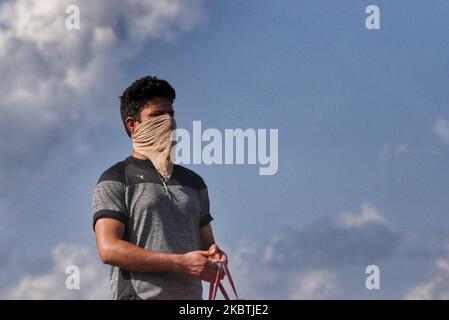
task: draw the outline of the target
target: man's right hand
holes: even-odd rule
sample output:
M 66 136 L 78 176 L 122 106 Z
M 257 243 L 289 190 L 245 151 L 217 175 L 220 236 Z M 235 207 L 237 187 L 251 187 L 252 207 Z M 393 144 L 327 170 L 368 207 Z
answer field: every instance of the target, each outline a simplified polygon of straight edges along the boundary
M 188 275 L 192 277 L 198 278 L 204 281 L 210 282 L 214 282 L 215 280 L 218 269 L 218 264 L 208 259 L 209 255 L 209 251 L 192 251 L 181 255 L 181 272 Z M 221 272 L 220 279 L 223 279 L 223 275 Z

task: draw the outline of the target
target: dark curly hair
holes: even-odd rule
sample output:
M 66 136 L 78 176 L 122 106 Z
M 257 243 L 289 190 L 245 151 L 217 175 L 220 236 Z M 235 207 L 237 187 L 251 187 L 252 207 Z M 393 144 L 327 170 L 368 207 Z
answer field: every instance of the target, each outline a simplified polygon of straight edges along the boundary
M 133 117 L 140 122 L 140 113 L 148 103 L 151 98 L 156 97 L 164 97 L 170 99 L 173 104 L 176 97 L 176 93 L 174 89 L 167 81 L 150 76 L 146 76 L 133 82 L 124 92 L 120 99 L 120 110 L 122 121 L 125 127 L 127 133 L 131 138 L 131 134 L 126 126 L 125 119 L 128 117 Z

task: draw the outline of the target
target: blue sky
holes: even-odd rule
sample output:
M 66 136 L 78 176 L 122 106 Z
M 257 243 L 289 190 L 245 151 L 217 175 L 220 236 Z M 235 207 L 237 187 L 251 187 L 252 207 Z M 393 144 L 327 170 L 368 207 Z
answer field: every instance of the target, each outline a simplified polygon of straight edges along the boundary
M 449 115 L 447 17 L 449 5 L 446 1 L 224 1 L 172 1 L 172 7 L 151 6 L 158 1 L 117 1 L 94 8 L 85 1 L 71 1 L 81 7 L 81 31 L 58 30 L 58 23 L 27 33 L 18 21 L 64 21 L 64 1 L 31 1 L 35 6 L 23 6 L 23 0 L 0 3 L 1 72 L 7 75 L 0 82 L 5 99 L 0 105 L 4 124 L 2 132 L 1 212 L 4 218 L 1 251 L 10 258 L 0 264 L 0 283 L 4 297 L 16 297 L 30 285 L 39 297 L 51 298 L 54 293 L 37 285 L 49 279 L 61 279 L 56 259 L 66 251 L 54 248 L 75 248 L 86 262 L 86 269 L 104 269 L 96 257 L 91 221 L 92 190 L 99 176 L 106 168 L 130 155 L 131 147 L 119 117 L 118 97 L 133 80 L 148 74 L 168 80 L 177 90 L 175 109 L 178 126 L 190 129 L 194 120 L 201 120 L 203 128 L 279 128 L 279 170 L 275 176 L 258 176 L 258 166 L 190 165 L 208 183 L 216 240 L 230 251 L 231 268 L 244 296 L 266 298 L 360 298 L 447 297 L 449 286 L 434 281 L 435 274 L 449 279 L 447 261 L 449 194 Z M 369 263 L 381 266 L 381 291 L 365 290 L 365 268 Z M 371 3 L 380 6 L 381 30 L 365 29 L 365 7 Z M 133 31 L 132 21 L 156 10 L 155 20 L 148 19 L 142 35 Z M 257 267 L 271 275 L 268 280 L 247 273 Z M 85 291 L 67 293 L 67 298 L 93 298 Z M 101 290 L 98 297 L 108 297 Z M 29 274 L 29 283 L 22 279 Z

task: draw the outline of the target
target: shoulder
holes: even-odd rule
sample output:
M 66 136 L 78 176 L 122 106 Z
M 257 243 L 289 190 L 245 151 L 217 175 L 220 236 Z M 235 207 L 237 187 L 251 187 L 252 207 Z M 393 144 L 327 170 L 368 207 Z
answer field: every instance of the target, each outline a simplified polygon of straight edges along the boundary
M 101 182 L 108 181 L 112 181 L 119 182 L 125 184 L 126 179 L 125 176 L 125 172 L 127 167 L 129 163 L 128 159 L 126 159 L 116 163 L 103 172 L 100 176 L 97 182 L 98 185 Z
M 175 164 L 174 167 L 175 176 L 176 180 L 178 180 L 183 184 L 185 184 L 195 188 L 196 189 L 202 189 L 206 188 L 206 184 L 201 176 L 192 170 L 189 169 L 183 166 Z

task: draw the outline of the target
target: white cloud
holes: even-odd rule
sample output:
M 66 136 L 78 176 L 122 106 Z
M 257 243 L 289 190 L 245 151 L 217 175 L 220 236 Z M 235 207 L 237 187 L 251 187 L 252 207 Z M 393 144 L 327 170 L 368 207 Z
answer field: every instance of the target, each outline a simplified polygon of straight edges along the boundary
M 2 94 L 0 118 L 2 122 L 0 148 L 9 151 L 1 161 L 1 167 L 8 168 L 20 158 L 22 162 L 36 164 L 44 162 L 51 151 L 59 145 L 71 141 L 72 137 L 102 123 L 107 123 L 111 117 L 110 104 L 118 105 L 118 97 L 123 90 L 121 82 L 122 65 L 141 51 L 145 44 L 152 40 L 173 41 L 178 34 L 189 31 L 203 19 L 201 0 L 129 0 L 125 2 L 119 0 L 99 1 L 77 0 L 18 0 L 0 3 L 0 84 Z M 69 4 L 80 6 L 81 30 L 70 30 L 65 28 L 65 8 Z M 112 115 L 118 119 L 118 111 Z M 0 175 L 9 173 L 2 170 Z M 25 171 L 29 165 L 21 168 Z
M 233 250 L 226 250 L 226 246 L 224 249 L 227 253 L 229 258 L 229 268 L 233 277 L 239 297 L 245 299 L 285 299 L 290 291 L 285 280 L 279 270 L 271 268 L 261 259 L 261 248 L 251 241 L 245 241 Z M 224 281 L 226 287 L 228 282 Z
M 36 205 L 22 199 L 23 194 L 38 195 L 42 185 L 60 185 L 54 172 L 63 172 L 74 163 L 79 168 L 78 160 L 95 149 L 90 145 L 92 130 L 106 128 L 111 125 L 112 119 L 119 124 L 118 97 L 124 89 L 123 79 L 124 67 L 150 42 L 157 43 L 173 41 L 179 35 L 196 27 L 204 17 L 201 0 L 116 0 L 100 1 L 78 0 L 17 0 L 0 2 L 0 85 L 2 92 L 0 120 L 0 149 L 2 153 L 0 160 L 0 201 L 7 209 L 3 210 L 5 220 L 11 221 L 7 229 L 23 229 L 23 219 L 34 219 L 22 216 L 30 213 L 29 208 Z M 65 28 L 66 7 L 69 3 L 80 7 L 81 30 L 69 30 Z M 2 248 L 16 242 L 13 235 L 0 244 L 0 253 Z M 150 58 L 153 54 L 148 50 L 145 57 Z M 143 71 L 138 76 L 146 75 L 147 71 Z
M 268 246 L 264 255 L 267 263 L 287 267 L 293 267 L 298 264 L 316 267 L 354 264 L 361 263 L 372 264 L 389 257 L 399 248 L 404 236 L 392 227 L 382 215 L 371 204 L 363 204 L 360 213 L 343 213 L 334 218 L 327 217 L 306 226 L 301 230 L 287 229 Z
M 149 39 L 173 40 L 177 34 L 191 30 L 202 18 L 201 1 L 197 0 L 183 1 L 139 0 L 96 2 L 84 0 L 63 0 L 59 1 L 47 0 L 19 0 L 1 4 L 0 9 L 0 50 L 2 78 L 1 83 L 6 95 L 5 108 L 12 110 L 32 111 L 35 115 L 48 120 L 52 113 L 59 115 L 66 111 L 54 98 L 55 93 L 63 100 L 76 97 L 79 102 L 79 94 L 91 95 L 91 91 L 99 86 L 109 87 L 114 70 L 120 69 L 120 62 L 135 55 Z M 81 13 L 81 30 L 70 30 L 65 28 L 65 7 L 70 4 L 78 5 Z M 83 107 L 77 102 L 77 108 Z
M 230 268 L 242 297 L 249 299 L 334 299 L 355 297 L 354 289 L 365 290 L 365 267 L 370 264 L 382 264 L 390 259 L 397 257 L 405 237 L 400 231 L 396 230 L 378 210 L 372 205 L 364 203 L 359 213 L 342 213 L 333 218 L 329 217 L 318 220 L 300 230 L 290 228 L 285 230 L 277 236 L 266 246 L 259 246 L 249 241 L 243 243 L 233 251 L 229 252 Z
M 444 119 L 440 118 L 435 121 L 435 122 L 433 126 L 433 132 L 439 137 L 440 141 L 444 144 L 449 145 L 449 122 Z
M 293 268 L 285 268 L 268 264 L 262 257 L 264 249 L 250 242 L 244 242 L 233 251 L 227 251 L 230 261 L 229 267 L 232 274 L 240 297 L 246 299 L 318 299 L 337 298 L 340 293 L 337 275 L 331 270 L 324 268 L 319 268 L 315 269 L 305 268 L 300 262 Z
M 337 285 L 337 278 L 335 273 L 328 271 L 309 271 L 311 272 L 306 272 L 300 276 L 295 280 L 295 286 L 290 295 L 289 299 L 303 300 L 322 299 L 328 299 L 336 296 L 338 292 Z
M 402 234 L 390 226 L 386 218 L 372 205 L 364 204 L 359 214 L 347 213 L 338 215 L 335 219 L 323 219 L 301 230 L 291 229 L 283 233 L 266 246 L 262 246 L 250 241 L 243 242 L 233 250 L 223 246 L 230 259 L 229 266 L 237 287 L 240 297 L 247 299 L 328 299 L 355 298 L 360 292 L 364 292 L 365 267 L 369 264 L 387 265 L 383 262 L 399 258 L 395 250 L 401 244 Z M 42 271 L 36 274 L 23 276 L 17 284 L 2 291 L 0 297 L 4 299 L 110 299 L 108 275 L 109 268 L 101 263 L 96 253 L 84 246 L 78 246 L 61 244 L 52 249 L 52 264 L 49 271 Z M 437 273 L 434 279 L 411 290 L 406 298 L 427 297 L 447 297 L 449 278 L 449 260 L 439 259 L 437 265 Z M 81 290 L 66 290 L 65 285 L 66 276 L 65 268 L 71 264 L 79 266 L 81 274 Z M 392 270 L 382 270 L 388 275 Z M 205 296 L 209 287 L 205 286 Z M 410 277 L 408 281 L 415 280 Z
M 417 285 L 408 291 L 403 299 L 418 300 L 449 300 L 449 258 L 438 258 L 435 263 L 435 269 L 433 272 L 433 274 L 428 281 L 422 283 Z
M 370 223 L 386 224 L 386 219 L 378 212 L 376 208 L 371 205 L 367 203 L 364 203 L 360 214 L 344 213 L 340 215 L 340 221 L 343 227 L 348 228 L 361 227 Z
M 103 265 L 95 254 L 87 247 L 74 245 L 61 244 L 56 246 L 52 249 L 52 260 L 53 264 L 50 272 L 33 276 L 29 275 L 23 276 L 16 286 L 2 290 L 1 299 L 104 299 L 111 299 L 111 294 L 109 291 L 108 268 Z M 66 267 L 70 265 L 75 265 L 79 267 L 80 273 L 80 289 L 68 290 L 65 285 L 68 274 L 65 273 Z

